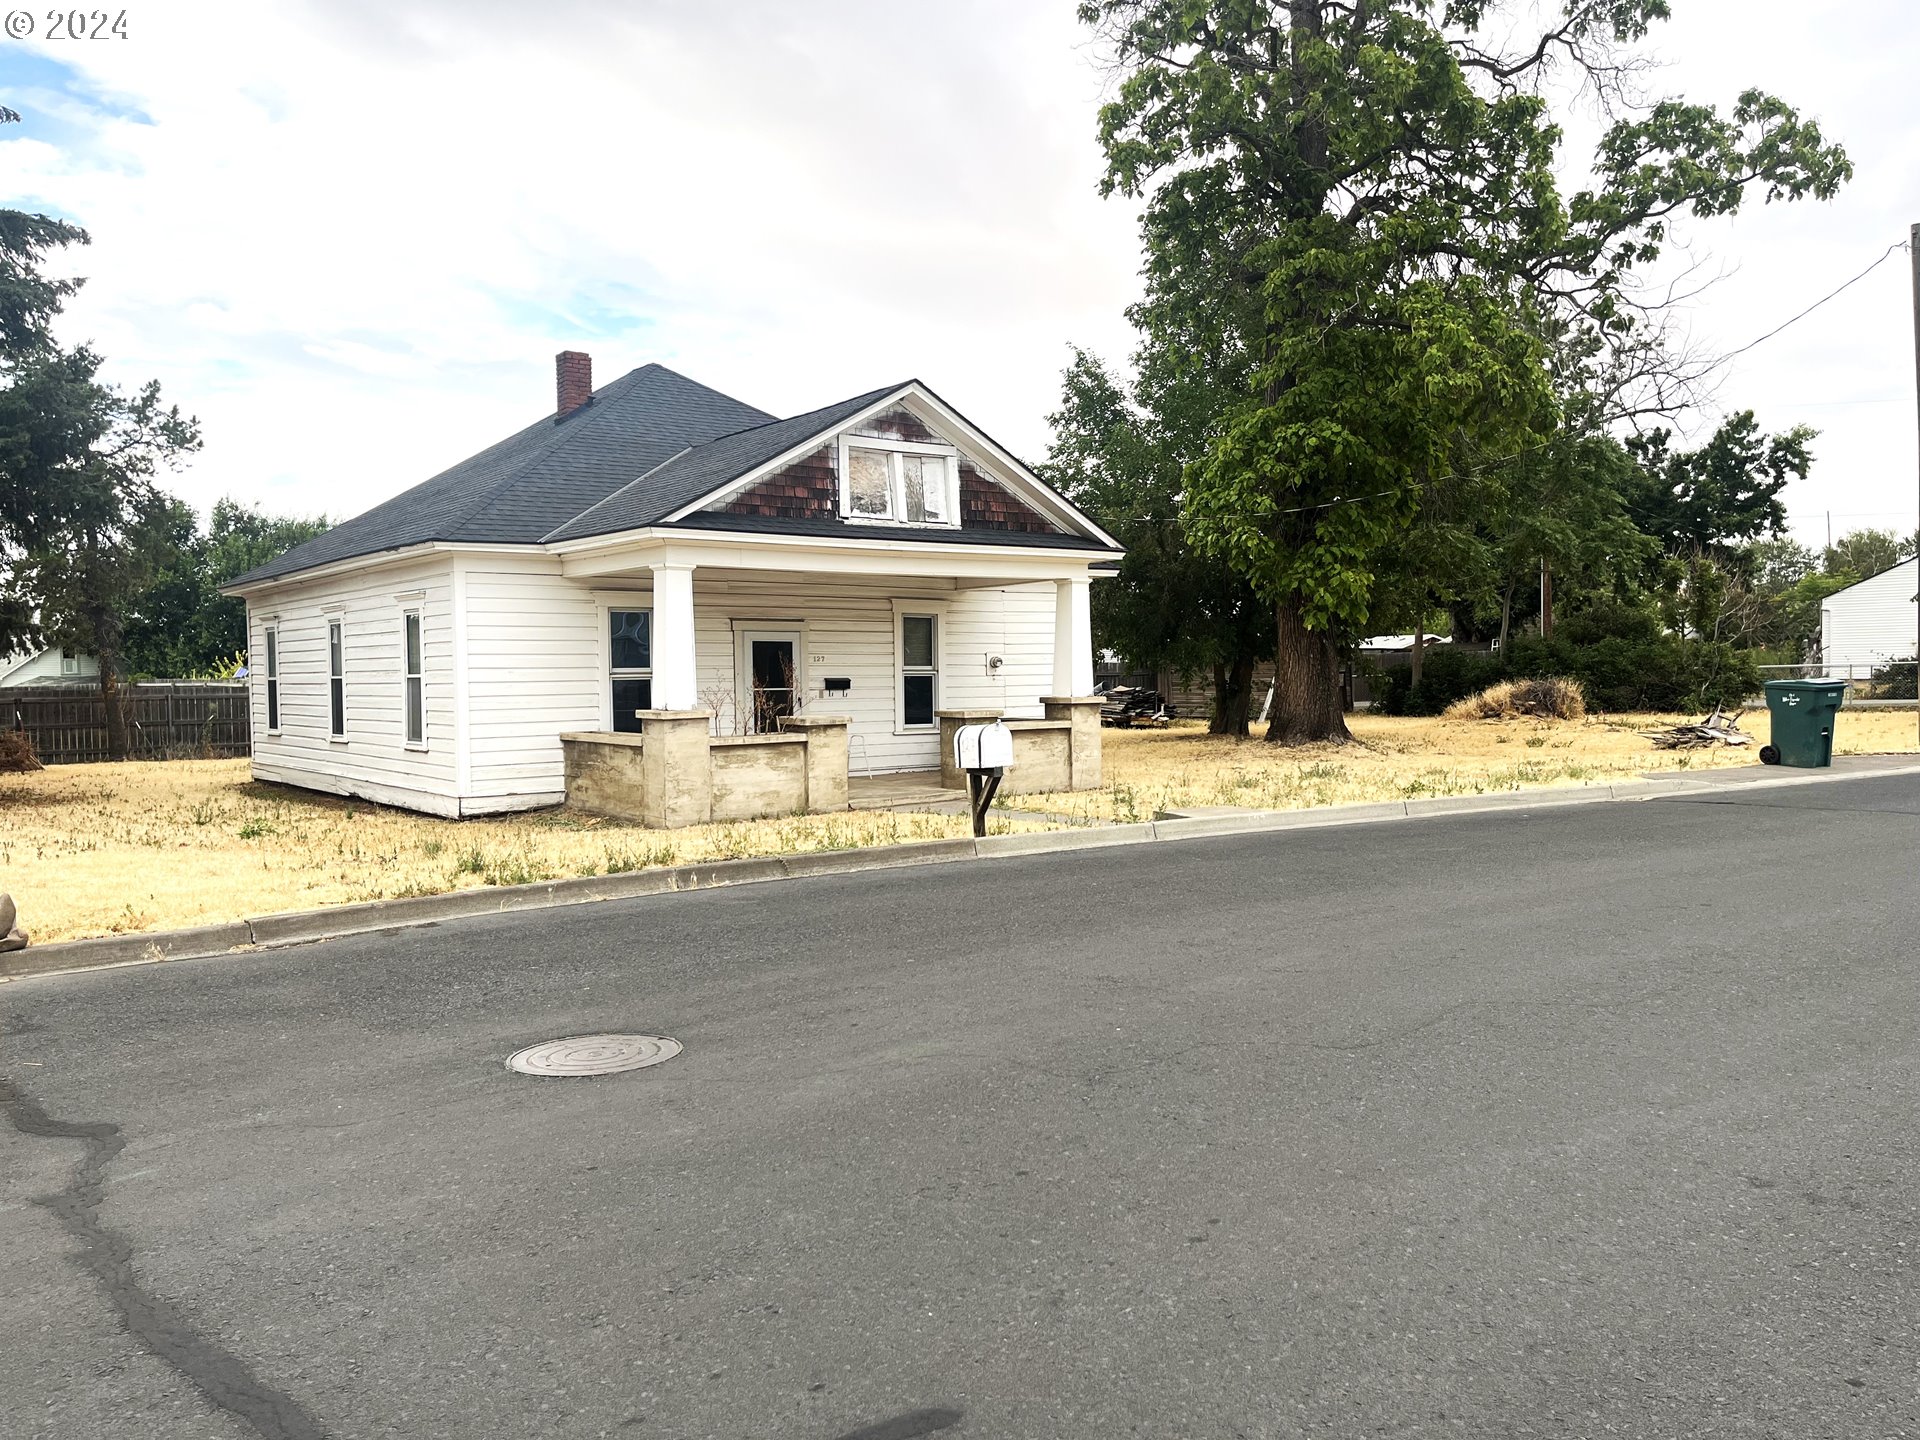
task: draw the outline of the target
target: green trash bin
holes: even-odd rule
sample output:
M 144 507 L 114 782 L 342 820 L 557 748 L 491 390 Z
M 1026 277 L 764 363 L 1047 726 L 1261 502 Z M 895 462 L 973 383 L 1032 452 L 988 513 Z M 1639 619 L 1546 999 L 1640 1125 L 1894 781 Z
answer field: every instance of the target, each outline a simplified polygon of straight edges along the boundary
M 1843 704 L 1847 682 L 1824 680 L 1778 680 L 1765 682 L 1766 698 L 1771 717 L 1771 743 L 1760 751 L 1762 763 L 1804 768 L 1825 768 L 1831 765 L 1835 716 Z

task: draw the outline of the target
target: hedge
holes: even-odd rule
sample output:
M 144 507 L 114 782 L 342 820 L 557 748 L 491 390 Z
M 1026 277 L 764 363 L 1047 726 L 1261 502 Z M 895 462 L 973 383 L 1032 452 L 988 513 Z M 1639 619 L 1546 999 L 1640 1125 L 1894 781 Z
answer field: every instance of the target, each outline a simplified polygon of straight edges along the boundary
M 1501 680 L 1563 676 L 1579 682 L 1590 710 L 1597 712 L 1705 712 L 1717 704 L 1734 705 L 1761 691 L 1762 679 L 1753 654 L 1727 645 L 1660 634 L 1655 622 L 1637 623 L 1609 616 L 1601 624 L 1586 616 L 1584 625 L 1572 619 L 1550 639 L 1529 635 L 1512 641 L 1506 652 L 1493 654 L 1440 648 L 1426 653 L 1421 684 L 1413 686 L 1410 669 L 1385 670 L 1374 688 L 1378 708 L 1389 714 L 1430 715 Z

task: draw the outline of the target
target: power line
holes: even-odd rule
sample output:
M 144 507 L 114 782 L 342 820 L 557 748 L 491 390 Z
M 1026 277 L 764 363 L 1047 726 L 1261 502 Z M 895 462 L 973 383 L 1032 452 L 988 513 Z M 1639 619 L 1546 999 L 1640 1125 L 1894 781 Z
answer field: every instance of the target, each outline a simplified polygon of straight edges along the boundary
M 1909 249 L 1909 242 L 1899 241 L 1889 246 L 1885 252 L 1867 267 L 1830 293 L 1752 342 L 1721 357 L 1721 364 L 1747 352 L 1775 336 L 1823 306 L 1878 268 L 1895 253 Z

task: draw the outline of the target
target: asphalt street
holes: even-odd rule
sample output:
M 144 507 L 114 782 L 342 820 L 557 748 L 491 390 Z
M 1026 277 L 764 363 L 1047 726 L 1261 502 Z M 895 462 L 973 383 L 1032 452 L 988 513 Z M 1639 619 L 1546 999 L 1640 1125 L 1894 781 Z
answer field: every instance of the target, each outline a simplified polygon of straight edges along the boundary
M 33 979 L 0 988 L 0 1433 L 8 1437 L 724 1437 L 907 1440 L 911 1437 L 1920 1436 L 1920 778 L 1912 777 L 1012 858 L 606 903 L 411 929 L 268 953 Z M 503 1059 L 536 1040 L 607 1030 L 673 1035 L 686 1051 L 658 1068 L 592 1080 L 517 1077 Z

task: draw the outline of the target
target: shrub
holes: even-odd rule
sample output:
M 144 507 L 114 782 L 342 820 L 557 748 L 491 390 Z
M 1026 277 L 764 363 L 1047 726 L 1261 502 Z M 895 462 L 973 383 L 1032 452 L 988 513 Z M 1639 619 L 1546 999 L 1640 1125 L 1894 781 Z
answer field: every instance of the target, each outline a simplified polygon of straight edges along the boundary
M 1560 677 L 1503 681 L 1448 706 L 1444 713 L 1449 719 L 1506 719 L 1520 716 L 1572 720 L 1582 719 L 1586 713 L 1584 697 L 1579 683 Z
M 22 772 L 38 770 L 44 768 L 38 760 L 30 737 L 23 729 L 0 730 L 0 772 Z
M 1412 685 L 1410 668 L 1400 667 L 1382 670 L 1374 689 L 1377 709 L 1392 715 L 1437 715 L 1454 702 L 1487 688 L 1505 677 L 1505 666 L 1497 654 L 1442 647 L 1429 650 L 1423 658 L 1423 671 L 1420 685 Z
M 1754 652 L 1661 633 L 1654 617 L 1622 607 L 1606 607 L 1570 616 L 1552 637 L 1524 636 L 1513 639 L 1505 652 L 1490 654 L 1442 647 L 1428 652 L 1418 687 L 1404 668 L 1383 671 L 1375 685 L 1376 709 L 1392 715 L 1432 715 L 1505 679 L 1565 679 L 1579 683 L 1588 710 L 1601 713 L 1642 711 L 1703 712 L 1718 704 L 1735 705 L 1762 690 Z
M 1545 640 L 1533 635 L 1514 641 L 1507 657 L 1511 675 L 1523 677 L 1565 676 L 1580 682 L 1590 709 L 1601 713 L 1631 711 L 1705 711 L 1718 704 L 1734 705 L 1761 690 L 1762 681 L 1751 654 L 1726 645 L 1658 634 L 1647 640 L 1614 633 L 1580 645 L 1564 632 Z

